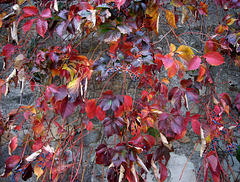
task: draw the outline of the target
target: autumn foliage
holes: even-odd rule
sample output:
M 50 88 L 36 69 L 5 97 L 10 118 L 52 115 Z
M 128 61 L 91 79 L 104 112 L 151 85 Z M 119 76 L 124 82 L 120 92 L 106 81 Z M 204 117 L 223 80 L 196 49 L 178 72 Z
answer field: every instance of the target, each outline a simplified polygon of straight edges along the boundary
M 5 170 L 1 177 L 10 177 L 14 181 L 20 178 L 24 180 L 31 178 L 34 173 L 40 181 L 61 181 L 65 179 L 72 181 L 83 181 L 85 167 L 81 164 L 89 160 L 82 158 L 84 150 L 83 138 L 85 129 L 88 134 L 101 129 L 102 135 L 99 146 L 91 150 L 95 154 L 94 163 L 108 167 L 106 174 L 108 181 L 145 181 L 147 173 L 152 170 L 157 181 L 164 181 L 168 175 L 167 164 L 173 151 L 172 141 L 182 139 L 190 128 L 199 137 L 200 155 L 203 159 L 202 169 L 205 182 L 210 172 L 214 182 L 228 178 L 219 155 L 218 141 L 221 140 L 228 148 L 226 155 L 235 155 L 240 161 L 240 149 L 236 151 L 236 139 L 233 134 L 239 131 L 240 93 L 233 95 L 217 92 L 218 78 L 212 73 L 212 68 L 220 68 L 225 64 L 240 67 L 240 39 L 239 28 L 240 24 L 239 1 L 229 0 L 195 1 L 127 0 L 105 0 L 77 1 L 43 0 L 39 1 L 25 0 L 11 1 L 11 10 L 1 6 L 0 23 L 1 31 L 9 30 L 9 38 L 1 42 L 1 52 L 4 68 L 0 82 L 0 94 L 7 96 L 10 91 L 13 83 L 22 85 L 20 92 L 23 96 L 25 85 L 30 85 L 31 89 L 37 96 L 33 105 L 21 105 L 6 115 L 0 117 L 0 135 L 14 131 L 16 135 L 8 143 L 9 156 L 5 161 Z M 201 25 L 211 13 L 208 9 L 210 5 L 226 13 L 225 17 L 217 17 L 217 26 L 204 30 L 184 32 L 178 31 L 179 26 Z M 202 48 L 191 47 L 183 36 L 191 34 L 202 43 Z M 82 47 L 83 42 L 89 42 L 92 36 L 98 44 Z M 22 139 L 19 134 L 28 122 L 28 132 Z M 120 80 L 117 90 L 110 85 L 112 79 Z M 90 85 L 94 82 L 102 87 L 99 92 Z M 199 113 L 192 113 L 193 108 L 198 106 L 203 111 Z M 134 91 L 129 91 L 129 83 L 135 83 L 136 87 Z M 177 81 L 175 86 L 170 85 L 173 78 Z M 56 135 L 51 134 L 53 128 L 57 129 Z M 17 149 L 21 151 L 20 155 L 14 153 Z M 110 138 L 114 138 L 114 142 L 110 143 Z M 84 54 L 83 49 L 87 50 Z

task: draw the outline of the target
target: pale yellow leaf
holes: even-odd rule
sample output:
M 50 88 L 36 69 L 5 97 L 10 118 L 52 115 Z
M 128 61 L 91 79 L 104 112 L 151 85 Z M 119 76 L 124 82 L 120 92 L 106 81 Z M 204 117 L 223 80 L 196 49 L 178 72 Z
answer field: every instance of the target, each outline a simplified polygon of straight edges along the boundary
M 163 143 L 168 144 L 169 144 L 166 137 L 160 132 L 160 136 Z
M 38 165 L 37 163 L 34 168 L 34 174 L 38 175 L 37 176 L 37 181 L 42 174 L 43 174 L 43 171 Z
M 152 157 L 151 161 L 151 165 L 154 173 L 154 175 L 158 182 L 159 181 L 160 182 L 160 180 L 158 176 L 159 176 L 158 170 L 156 165 Z
M 201 137 L 201 147 L 200 152 L 200 156 L 201 158 L 204 151 L 205 151 L 206 145 L 206 141 L 204 136 L 204 132 L 202 128 L 203 127 L 200 127 Z
M 133 175 L 136 182 L 138 181 L 137 175 L 136 172 L 135 167 L 132 163 L 131 169 L 130 169 Z
M 122 178 L 123 180 L 125 170 L 123 166 L 121 164 L 120 167 L 120 173 L 118 182 L 122 182 Z
M 182 7 L 182 11 L 181 24 L 184 24 L 188 18 L 188 12 L 186 8 Z

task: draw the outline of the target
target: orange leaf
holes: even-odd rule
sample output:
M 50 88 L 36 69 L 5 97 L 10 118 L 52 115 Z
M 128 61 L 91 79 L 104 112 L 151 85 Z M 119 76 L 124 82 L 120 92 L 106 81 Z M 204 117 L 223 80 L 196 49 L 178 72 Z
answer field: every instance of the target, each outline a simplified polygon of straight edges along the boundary
M 17 148 L 18 144 L 17 136 L 14 136 L 11 140 L 8 147 L 9 151 L 9 155 L 11 155 L 13 151 Z
M 227 20 L 226 23 L 227 25 L 231 25 L 238 19 L 233 18 L 231 18 Z
M 176 62 L 174 61 L 172 66 L 168 69 L 168 76 L 170 79 L 175 76 L 178 70 Z
M 41 169 L 42 168 L 37 165 L 39 164 L 35 164 L 34 170 L 34 174 L 37 175 L 37 179 L 43 174 L 43 170 Z
M 38 123 L 40 124 L 37 124 L 33 127 L 32 128 L 34 132 L 38 135 L 39 134 L 43 131 L 44 127 L 43 123 Z
M 175 18 L 174 14 L 169 10 L 166 10 L 165 15 L 168 22 L 170 26 L 171 26 L 177 29 Z
M 206 68 L 202 65 L 200 66 L 199 75 L 197 79 L 197 82 L 201 82 L 203 79 L 206 72 Z
M 160 81 L 166 84 L 170 83 L 168 82 L 170 81 L 166 78 L 164 78 Z

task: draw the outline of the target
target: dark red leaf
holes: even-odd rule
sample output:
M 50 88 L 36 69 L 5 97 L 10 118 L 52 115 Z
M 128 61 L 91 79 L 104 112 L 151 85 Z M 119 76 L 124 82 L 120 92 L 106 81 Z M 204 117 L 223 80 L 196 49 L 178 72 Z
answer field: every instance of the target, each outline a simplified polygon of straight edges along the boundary
M 58 87 L 57 92 L 52 92 L 54 93 L 54 97 L 56 102 L 62 100 L 66 97 L 67 97 L 68 94 L 67 91 L 66 85 L 61 85 L 63 86 Z M 53 88 L 55 87 L 51 87 L 49 88 Z
M 11 169 L 12 170 L 20 161 L 20 157 L 15 155 L 11 155 L 13 156 L 8 157 L 5 162 L 6 166 L 6 168 Z
M 2 55 L 6 57 L 8 59 L 14 52 L 16 47 L 11 44 L 7 44 L 3 47 L 2 54 Z
M 44 9 L 40 15 L 41 17 L 46 18 L 51 18 L 52 17 L 51 12 L 51 10 L 49 9 L 45 9 L 45 11 Z
M 181 134 L 183 127 L 184 120 L 183 116 L 176 116 L 171 123 L 171 128 L 173 131 L 174 132 L 179 135 L 181 135 Z
M 236 96 L 235 104 L 238 110 L 240 111 L 240 94 L 239 92 Z
M 227 104 L 228 106 L 232 107 L 231 96 L 230 98 L 229 94 L 225 93 L 222 93 L 220 94 Z
M 46 20 L 40 18 L 37 20 L 36 27 L 37 31 L 41 37 L 42 36 L 44 39 L 44 36 L 48 28 L 48 24 Z
M 199 56 L 194 56 L 189 62 L 188 66 L 188 70 L 195 70 L 199 68 L 200 67 L 201 59 Z
M 160 164 L 159 172 L 161 176 L 160 175 L 160 180 L 161 182 L 164 181 L 165 181 L 165 180 L 168 176 L 168 171 L 166 165 L 164 165 L 161 161 Z
M 205 58 L 206 58 L 206 60 L 209 64 L 213 66 L 217 66 L 222 64 L 224 63 L 224 59 L 222 55 L 220 53 L 216 52 L 210 52 L 206 54 L 202 57 Z
M 68 97 L 64 97 L 66 98 L 62 100 L 60 104 L 60 108 L 59 109 L 61 114 L 63 118 L 67 118 L 67 117 L 71 116 L 74 111 L 75 107 L 75 104 L 73 102 L 69 102 Z
M 149 135 L 144 135 L 144 139 L 147 141 L 151 148 L 152 147 L 153 147 L 155 143 L 155 138 L 153 136 Z
M 28 15 L 29 15 L 33 16 L 38 14 L 38 11 L 37 7 L 33 6 L 26 6 L 28 7 L 23 7 L 23 11 Z
M 168 113 L 163 113 L 159 115 L 159 121 L 163 121 L 167 119 L 168 119 L 169 115 Z
M 193 119 L 191 120 L 192 124 L 192 127 L 194 132 L 198 135 L 200 135 L 200 122 L 198 120 Z
M 24 32 L 26 32 L 30 30 L 34 21 L 36 20 L 34 19 L 30 19 L 32 20 L 28 20 L 23 26 L 24 27 L 22 27 Z
M 194 101 L 194 102 L 198 100 L 199 94 L 197 90 L 193 88 L 187 88 L 185 92 L 185 93 L 187 97 L 190 101 Z
M 32 174 L 34 171 L 32 167 L 31 162 L 26 168 L 22 174 L 22 179 L 25 181 L 32 177 Z

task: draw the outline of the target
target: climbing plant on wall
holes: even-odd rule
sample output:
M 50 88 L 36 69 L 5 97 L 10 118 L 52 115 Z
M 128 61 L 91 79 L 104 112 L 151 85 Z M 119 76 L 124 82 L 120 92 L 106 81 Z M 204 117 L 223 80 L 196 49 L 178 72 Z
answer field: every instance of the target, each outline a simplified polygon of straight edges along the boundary
M 205 182 L 210 172 L 214 182 L 228 177 L 222 165 L 222 161 L 219 156 L 219 140 L 226 145 L 226 155 L 235 155 L 239 161 L 239 149 L 236 153 L 237 143 L 234 133 L 239 133 L 240 92 L 232 97 L 227 93 L 218 93 L 218 76 L 213 75 L 212 68 L 220 68 L 225 64 L 240 67 L 240 39 L 239 28 L 240 22 L 239 1 L 229 0 L 199 1 L 161 0 L 103 0 L 75 1 L 43 0 L 39 1 L 27 0 L 3 1 L 1 7 L 0 28 L 9 34 L 1 43 L 2 48 L 1 57 L 4 67 L 2 75 L 13 69 L 6 77 L 0 80 L 0 94 L 7 96 L 13 84 L 21 86 L 21 98 L 27 84 L 37 96 L 34 103 L 30 105 L 21 105 L 6 115 L 1 115 L 0 135 L 14 131 L 16 135 L 8 142 L 9 156 L 5 161 L 5 170 L 1 177 L 10 177 L 14 181 L 20 178 L 24 180 L 31 178 L 34 173 L 39 181 L 59 181 L 66 179 L 72 181 L 83 180 L 85 168 L 82 163 L 89 159 L 83 159 L 83 131 L 102 130 L 102 138 L 98 147 L 93 149 L 96 164 L 108 167 L 106 174 L 108 181 L 145 181 L 147 173 L 152 170 L 157 181 L 164 181 L 168 175 L 167 164 L 173 149 L 172 142 L 184 137 L 190 127 L 199 137 L 200 155 L 203 159 L 202 169 Z M 217 10 L 225 12 L 226 16 L 215 15 L 217 26 L 206 29 L 208 16 L 214 14 L 208 9 L 210 4 Z M 184 39 L 188 34 L 201 41 L 202 47 L 192 47 Z M 19 133 L 28 122 L 28 132 L 23 138 L 19 138 Z M 116 78 L 120 81 L 117 89 L 111 89 L 111 81 Z M 90 86 L 93 82 L 101 85 L 101 92 L 97 92 Z M 197 104 L 203 112 L 192 114 L 192 110 Z M 129 82 L 136 84 L 135 92 L 129 92 Z M 83 47 L 85 42 L 91 42 L 92 38 L 98 43 Z M 191 27 L 187 33 L 179 31 L 180 27 Z M 198 32 L 191 30 L 192 24 L 200 27 Z M 173 88 L 170 83 L 173 79 L 178 82 Z M 56 137 L 52 133 L 52 128 L 57 128 Z M 15 150 L 21 150 L 21 155 L 14 155 Z M 69 121 L 77 114 L 77 119 Z M 108 142 L 110 138 L 114 138 L 114 142 Z

